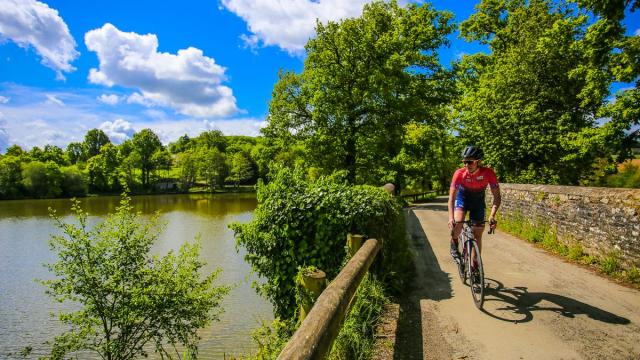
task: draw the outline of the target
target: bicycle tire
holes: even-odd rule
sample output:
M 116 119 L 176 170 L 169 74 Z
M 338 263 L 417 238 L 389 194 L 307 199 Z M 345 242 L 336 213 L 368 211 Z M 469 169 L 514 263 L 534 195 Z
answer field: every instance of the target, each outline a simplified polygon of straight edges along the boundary
M 468 274 L 470 287 L 473 299 L 475 304 L 478 309 L 482 309 L 484 298 L 485 283 L 483 267 L 482 261 L 478 245 L 476 241 L 469 241 L 469 248 L 473 247 L 474 251 L 475 249 L 477 264 L 477 271 L 479 274 L 478 279 L 475 278 L 472 273 L 471 253 L 469 250 L 469 259 Z

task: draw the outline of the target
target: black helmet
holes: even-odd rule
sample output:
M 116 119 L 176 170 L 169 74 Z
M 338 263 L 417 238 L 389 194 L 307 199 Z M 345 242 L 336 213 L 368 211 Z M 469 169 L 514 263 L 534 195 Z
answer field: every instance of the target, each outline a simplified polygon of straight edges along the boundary
M 465 159 L 481 160 L 483 158 L 484 154 L 483 150 L 479 147 L 478 146 L 470 145 L 465 148 L 462 153 L 462 158 Z

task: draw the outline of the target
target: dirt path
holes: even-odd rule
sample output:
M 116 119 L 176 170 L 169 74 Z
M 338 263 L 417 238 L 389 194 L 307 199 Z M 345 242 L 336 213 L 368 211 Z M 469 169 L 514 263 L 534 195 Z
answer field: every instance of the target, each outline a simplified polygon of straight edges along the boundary
M 474 306 L 468 286 L 462 284 L 449 253 L 446 203 L 441 199 L 437 202 L 416 207 L 407 212 L 407 226 L 416 257 L 417 276 L 412 293 L 400 302 L 393 359 L 640 359 L 640 291 L 622 287 L 573 264 L 567 263 L 523 241 L 498 231 L 496 235 L 484 235 L 483 260 L 489 287 L 483 311 L 479 311 Z

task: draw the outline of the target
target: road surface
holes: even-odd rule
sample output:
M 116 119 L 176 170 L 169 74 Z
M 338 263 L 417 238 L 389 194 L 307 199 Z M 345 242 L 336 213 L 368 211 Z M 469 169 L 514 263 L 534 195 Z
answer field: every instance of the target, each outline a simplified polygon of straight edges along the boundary
M 499 231 L 494 235 L 483 235 L 483 261 L 488 285 L 483 312 L 475 308 L 468 286 L 462 284 L 449 252 L 446 199 L 439 200 L 407 210 L 407 227 L 416 259 L 417 274 L 412 293 L 401 301 L 395 336 L 394 359 L 640 359 L 640 291 L 621 286 L 577 265 L 569 263 L 526 242 Z

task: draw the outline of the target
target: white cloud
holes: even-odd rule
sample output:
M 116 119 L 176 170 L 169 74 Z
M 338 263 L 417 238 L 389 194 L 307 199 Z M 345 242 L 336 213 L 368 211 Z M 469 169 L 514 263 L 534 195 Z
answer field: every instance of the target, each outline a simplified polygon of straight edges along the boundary
M 371 2 L 371 0 L 353 0 L 349 1 L 339 0 L 222 0 L 223 6 L 243 19 L 252 35 L 241 37 L 249 49 L 252 42 L 256 46 L 258 38 L 264 46 L 277 46 L 291 54 L 301 54 L 307 41 L 315 35 L 315 29 L 316 19 L 324 23 L 361 15 L 364 4 Z
M 146 107 L 150 107 L 154 106 L 154 103 L 143 95 L 139 93 L 136 92 L 127 97 L 127 103 L 132 104 L 138 104 Z
M 636 36 L 640 36 L 640 28 L 638 29 L 634 32 L 635 37 Z
M 120 97 L 114 94 L 101 94 L 97 99 L 101 102 L 110 105 L 115 105 L 119 103 L 120 99 Z
M 131 124 L 123 119 L 119 118 L 112 122 L 108 121 L 103 122 L 99 127 L 99 129 L 103 130 L 109 137 L 111 141 L 117 144 L 121 143 L 126 140 L 132 137 L 135 131 Z
M 79 54 L 76 50 L 76 43 L 71 35 L 67 26 L 56 10 L 41 2 L 33 0 L 1 0 L 0 5 L 0 40 L 9 39 L 24 48 L 33 47 L 42 58 L 42 64 L 56 71 L 58 79 L 65 79 L 61 72 L 70 72 L 76 69 L 70 64 Z
M 4 96 L 0 96 L 0 104 L 5 104 L 9 102 L 10 100 L 10 98 Z
M 132 32 L 126 33 L 107 23 L 101 28 L 89 31 L 85 35 L 85 42 L 88 49 L 96 53 L 100 62 L 99 69 L 90 69 L 89 82 L 110 86 L 117 85 L 136 89 L 140 91 L 129 97 L 128 102 L 151 104 L 161 106 L 170 107 L 183 114 L 198 117 L 210 117 L 228 116 L 237 112 L 236 101 L 230 88 L 221 84 L 225 79 L 225 68 L 215 63 L 214 59 L 204 56 L 202 50 L 191 47 L 179 50 L 176 54 L 158 52 L 158 37 L 153 34 L 140 35 Z
M 46 103 L 54 105 L 63 106 L 65 106 L 64 102 L 56 97 L 56 95 L 50 94 L 46 94 L 46 99 L 47 97 Z
M 102 128 L 115 143 L 132 136 L 133 132 L 148 128 L 156 132 L 164 144 L 175 141 L 185 133 L 195 137 L 204 130 L 218 129 L 227 135 L 244 135 L 255 136 L 259 135 L 260 128 L 266 125 L 263 118 L 228 118 L 213 121 L 193 118 L 177 117 L 173 114 L 168 114 L 158 108 L 151 108 L 129 113 L 118 106 L 110 107 L 101 106 L 95 99 L 102 93 L 94 89 L 72 89 L 66 92 L 60 92 L 12 84 L 0 84 L 0 93 L 11 98 L 11 103 L 0 104 L 0 144 L 17 144 L 27 149 L 36 146 L 42 146 L 49 144 L 65 147 L 71 142 L 82 141 L 87 131 L 93 128 Z M 49 96 L 58 99 L 64 99 L 65 106 L 61 106 L 49 100 Z

